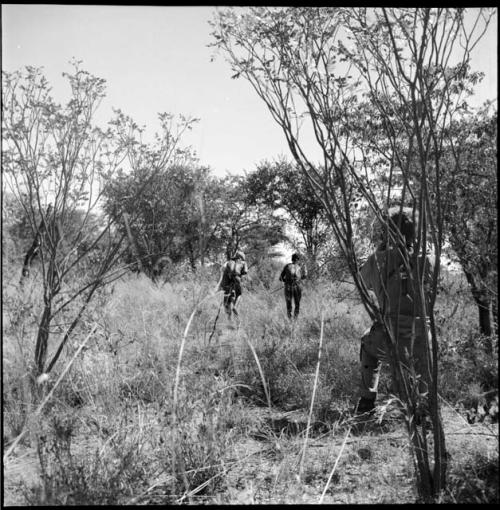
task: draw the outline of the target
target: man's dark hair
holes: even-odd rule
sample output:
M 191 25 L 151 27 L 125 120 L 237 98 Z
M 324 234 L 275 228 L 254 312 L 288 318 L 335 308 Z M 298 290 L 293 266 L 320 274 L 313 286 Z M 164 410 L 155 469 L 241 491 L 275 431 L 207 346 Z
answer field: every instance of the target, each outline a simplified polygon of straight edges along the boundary
M 300 257 L 297 253 L 293 253 L 291 258 L 292 260 L 292 262 L 294 262 L 300 259 Z
M 411 247 L 414 241 L 415 237 L 415 225 L 411 217 L 411 212 L 404 210 L 398 210 L 394 212 L 389 211 L 390 217 L 388 224 L 394 235 L 398 236 L 398 231 L 402 234 L 405 239 L 405 243 L 407 247 Z

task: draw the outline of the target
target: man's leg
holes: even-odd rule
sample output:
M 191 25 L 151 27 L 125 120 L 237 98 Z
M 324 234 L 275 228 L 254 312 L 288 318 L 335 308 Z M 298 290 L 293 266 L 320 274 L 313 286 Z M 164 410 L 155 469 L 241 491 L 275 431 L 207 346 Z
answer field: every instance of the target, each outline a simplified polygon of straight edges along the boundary
M 224 295 L 223 302 L 225 311 L 229 319 L 230 317 L 231 319 L 232 298 L 232 292 L 229 288 L 224 290 Z
M 416 416 L 417 420 L 428 413 L 428 405 L 426 400 L 433 395 L 430 391 L 432 378 L 429 360 L 430 338 L 429 329 L 429 323 L 426 330 L 425 319 L 416 319 L 400 316 L 398 319 L 399 334 L 398 339 L 400 359 L 407 369 L 407 373 L 411 382 L 410 386 L 422 396 L 418 399 L 422 405 Z M 396 327 L 395 323 L 392 327 Z
M 431 341 L 430 334 L 430 325 L 428 325 L 427 334 L 426 333 L 425 326 L 423 322 L 416 327 L 416 332 L 414 352 L 416 373 L 421 375 L 419 383 L 419 390 L 421 394 L 430 393 L 432 385 L 432 375 L 430 361 L 430 345 Z
M 361 366 L 360 398 L 356 412 L 361 413 L 368 412 L 374 409 L 380 374 L 381 363 L 380 358 L 385 352 L 385 334 L 381 325 L 375 324 L 361 338 L 360 360 Z
M 300 310 L 301 290 L 300 288 L 297 284 L 294 288 L 294 290 L 293 294 L 295 307 L 294 312 L 294 317 L 297 318 L 299 314 Z
M 239 315 L 236 308 L 242 294 L 241 287 L 239 284 L 235 284 L 233 292 L 234 292 L 234 298 L 232 310 L 235 315 Z
M 285 284 L 285 288 L 284 292 L 286 304 L 287 314 L 288 318 L 291 319 L 292 317 L 292 291 L 290 287 L 286 285 Z
M 360 396 L 364 405 L 373 408 L 377 396 L 377 392 L 380 374 L 381 363 L 379 359 L 373 356 L 366 350 L 362 343 L 360 355 L 361 367 L 361 375 Z

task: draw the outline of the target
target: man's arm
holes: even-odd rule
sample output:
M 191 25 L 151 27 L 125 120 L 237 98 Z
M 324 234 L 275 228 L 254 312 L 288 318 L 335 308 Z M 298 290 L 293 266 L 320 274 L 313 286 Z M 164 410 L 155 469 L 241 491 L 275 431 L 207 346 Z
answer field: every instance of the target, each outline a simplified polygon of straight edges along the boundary
M 246 262 L 247 261 L 243 261 L 243 262 L 240 274 L 243 276 L 247 274 L 248 272 L 248 268 Z
M 220 277 L 218 283 L 218 287 L 217 285 L 218 290 L 221 290 L 222 288 L 222 284 L 224 280 L 225 271 L 227 263 L 225 263 L 221 266 L 220 273 Z
M 286 264 L 283 269 L 280 275 L 279 279 L 281 282 L 285 282 L 287 271 L 289 264 Z

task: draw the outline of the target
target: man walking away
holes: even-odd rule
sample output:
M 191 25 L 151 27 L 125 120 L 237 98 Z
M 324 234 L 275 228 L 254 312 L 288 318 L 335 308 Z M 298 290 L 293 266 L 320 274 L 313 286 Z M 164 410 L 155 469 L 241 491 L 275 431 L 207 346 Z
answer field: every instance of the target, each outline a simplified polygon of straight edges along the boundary
M 224 291 L 224 298 L 223 302 L 226 313 L 229 319 L 231 319 L 232 314 L 238 315 L 236 308 L 242 293 L 241 278 L 248 273 L 248 270 L 243 251 L 237 251 L 233 257 L 225 263 L 222 269 L 222 276 L 220 286 L 219 288 Z
M 415 256 L 413 249 L 415 238 L 415 226 L 412 220 L 412 210 L 408 208 L 392 207 L 388 213 L 388 227 L 391 234 L 386 236 L 389 240 L 371 254 L 360 270 L 361 276 L 368 289 L 375 293 L 386 323 L 392 328 L 401 362 L 408 367 L 413 359 L 415 371 L 419 376 L 419 391 L 424 393 L 430 386 L 428 315 L 428 292 L 432 268 L 428 257 Z M 361 371 L 360 398 L 357 405 L 357 414 L 371 415 L 375 407 L 381 362 L 388 358 L 390 340 L 383 324 L 376 322 L 362 337 L 360 355 Z M 419 282 L 418 275 L 423 275 L 425 303 L 425 309 L 421 309 L 421 301 L 419 297 Z
M 299 254 L 295 253 L 292 256 L 292 262 L 287 264 L 283 269 L 279 278 L 280 281 L 284 283 L 284 291 L 288 318 L 292 319 L 292 299 L 295 305 L 294 312 L 294 318 L 298 317 L 300 310 L 300 304 L 302 292 L 300 281 L 308 276 L 305 267 L 301 267 L 298 263 L 300 259 Z

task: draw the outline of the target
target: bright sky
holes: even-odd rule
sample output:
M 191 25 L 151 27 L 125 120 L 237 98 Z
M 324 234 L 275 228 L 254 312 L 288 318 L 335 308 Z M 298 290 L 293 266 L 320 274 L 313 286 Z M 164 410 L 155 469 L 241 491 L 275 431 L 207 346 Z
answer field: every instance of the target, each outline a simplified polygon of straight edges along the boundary
M 289 157 L 284 136 L 251 86 L 244 79 L 232 80 L 229 66 L 220 55 L 211 63 L 212 48 L 206 47 L 211 42 L 209 21 L 216 7 L 202 6 L 135 6 L 2 4 L 2 68 L 10 72 L 28 65 L 44 68 L 45 75 L 53 87 L 56 99 L 64 101 L 70 89 L 61 74 L 72 70 L 69 62 L 74 58 L 83 61 L 82 68 L 107 81 L 107 97 L 100 110 L 100 117 L 104 120 L 111 118 L 111 107 L 119 108 L 152 133 L 158 129 L 157 112 L 168 112 L 201 118 L 185 142 L 193 146 L 202 164 L 210 166 L 217 175 L 253 170 L 264 159 L 274 159 L 282 154 Z M 486 74 L 484 81 L 477 87 L 475 105 L 481 104 L 485 99 L 497 99 L 497 15 L 475 51 L 473 68 Z

